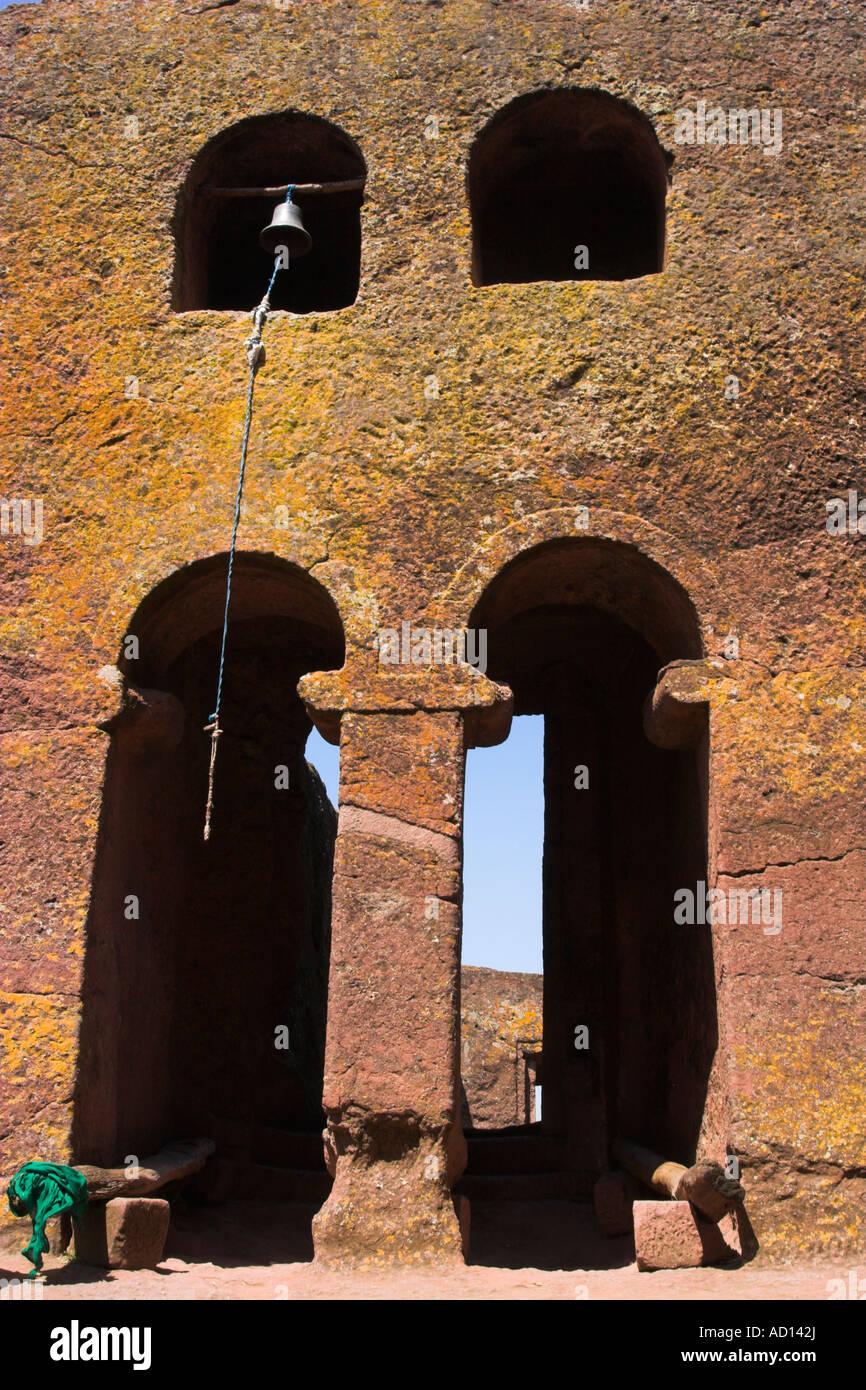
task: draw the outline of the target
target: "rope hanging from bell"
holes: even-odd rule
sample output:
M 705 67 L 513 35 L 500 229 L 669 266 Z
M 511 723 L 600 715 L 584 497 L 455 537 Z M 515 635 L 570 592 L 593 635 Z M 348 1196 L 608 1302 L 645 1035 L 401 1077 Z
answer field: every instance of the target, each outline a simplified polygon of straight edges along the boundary
M 210 837 L 213 806 L 215 769 L 218 743 L 223 731 L 220 722 L 232 580 L 242 503 L 246 464 L 252 418 L 255 378 L 259 366 L 264 360 L 263 331 L 271 308 L 270 298 L 279 270 L 288 267 L 291 256 L 300 257 L 308 253 L 313 243 L 304 226 L 300 208 L 293 201 L 294 184 L 289 184 L 284 200 L 274 210 L 270 224 L 260 233 L 260 245 L 275 258 L 274 268 L 264 297 L 253 313 L 253 331 L 244 343 L 249 372 L 246 406 L 228 568 L 215 708 L 204 728 L 211 736 L 207 797 L 203 837 L 206 842 Z

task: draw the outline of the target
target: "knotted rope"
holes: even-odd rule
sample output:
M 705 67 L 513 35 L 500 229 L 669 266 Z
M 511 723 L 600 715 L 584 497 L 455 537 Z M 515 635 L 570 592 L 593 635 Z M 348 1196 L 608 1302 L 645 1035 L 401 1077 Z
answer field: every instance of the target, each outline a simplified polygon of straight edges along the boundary
M 218 741 L 221 736 L 220 715 L 224 674 L 233 569 L 240 518 L 248 447 L 252 418 L 255 378 L 258 367 L 263 359 L 264 349 L 262 335 L 270 309 L 270 296 L 278 273 L 283 266 L 282 258 L 277 256 L 269 284 L 262 301 L 253 312 L 253 332 L 245 341 L 244 346 L 249 367 L 249 376 L 232 533 L 229 556 L 225 603 L 215 708 L 204 731 L 211 733 L 211 742 L 207 799 L 203 837 L 206 842 L 210 837 L 214 787 L 214 778 Z M 289 185 L 285 202 L 291 202 L 294 185 Z

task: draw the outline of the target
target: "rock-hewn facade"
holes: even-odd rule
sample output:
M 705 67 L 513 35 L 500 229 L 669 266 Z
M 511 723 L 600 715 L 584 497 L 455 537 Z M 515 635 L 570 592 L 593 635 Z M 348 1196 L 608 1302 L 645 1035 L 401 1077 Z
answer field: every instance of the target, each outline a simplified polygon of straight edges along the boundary
M 462 1117 L 464 1128 L 497 1128 L 537 1123 L 535 1087 L 542 1085 L 542 976 L 463 965 L 461 972 L 461 1051 Z
M 857 508 L 866 491 L 859 423 L 863 375 L 861 47 L 858 4 L 529 0 L 245 0 L 217 5 L 155 0 L 46 0 L 0 14 L 3 302 L 0 771 L 2 790 L 3 1177 L 28 1158 L 123 1157 L 211 1123 L 309 1127 L 322 1016 L 322 846 L 312 848 L 302 748 L 312 719 L 341 750 L 323 1092 L 332 1189 L 314 1225 L 320 1259 L 460 1258 L 453 1190 L 467 1158 L 460 1117 L 460 910 L 464 750 L 506 737 L 512 710 L 545 714 L 545 1133 L 587 1197 L 618 1133 L 678 1159 L 740 1157 L 750 1214 L 766 1256 L 861 1249 L 864 1187 L 863 908 L 866 885 L 866 595 Z M 323 212 L 316 242 L 361 262 L 302 282 L 344 308 L 270 318 L 260 371 L 235 581 L 213 838 L 201 843 L 211 704 L 246 385 L 247 314 L 205 305 L 270 272 L 251 229 L 271 211 L 267 198 L 202 278 L 229 210 L 198 215 L 201 182 L 256 185 L 350 178 L 361 167 L 367 184 L 331 235 Z M 488 669 L 379 662 L 376 635 L 402 626 L 486 629 Z M 675 922 L 674 893 L 703 886 L 782 893 L 781 919 Z M 712 109 L 766 112 L 769 143 L 709 142 L 693 123 Z M 532 245 L 554 229 L 550 271 L 532 283 Z M 825 504 L 850 500 L 854 530 L 832 535 Z M 296 1066 L 273 1046 L 285 1025 Z

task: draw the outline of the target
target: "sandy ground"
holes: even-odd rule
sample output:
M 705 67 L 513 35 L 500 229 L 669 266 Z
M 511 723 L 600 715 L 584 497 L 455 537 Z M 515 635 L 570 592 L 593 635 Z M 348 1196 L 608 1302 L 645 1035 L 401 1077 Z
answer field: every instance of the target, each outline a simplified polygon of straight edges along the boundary
M 638 1273 L 630 1240 L 605 1241 L 597 1236 L 586 1217 L 564 1223 L 562 1209 L 572 1204 L 508 1204 L 507 1212 L 473 1206 L 474 1236 L 469 1265 L 461 1267 L 331 1270 L 313 1264 L 309 1208 L 240 1203 L 214 1208 L 175 1212 L 165 1258 L 155 1271 L 97 1270 L 64 1256 L 46 1256 L 41 1284 L 41 1301 L 116 1300 L 465 1300 L 677 1300 L 731 1301 L 829 1299 L 830 1280 L 842 1278 L 848 1288 L 851 1263 L 825 1261 L 786 1267 L 746 1266 Z M 0 1278 L 21 1278 L 30 1267 L 20 1254 L 0 1254 Z M 568 1268 L 578 1249 L 592 1268 Z M 20 1294 L 15 1288 L 4 1290 L 3 1298 Z M 21 1222 L 22 1245 L 30 1227 Z M 866 1281 L 866 1259 L 857 1274 Z
M 533 1269 L 510 1270 L 471 1266 L 448 1274 L 422 1271 L 327 1273 L 308 1263 L 230 1268 L 166 1258 L 156 1271 L 96 1271 L 52 1258 L 46 1262 L 42 1301 L 81 1300 L 435 1300 L 655 1300 L 758 1301 L 766 1299 L 826 1299 L 829 1279 L 848 1276 L 846 1270 L 827 1265 L 768 1270 L 730 1270 L 708 1269 L 640 1274 L 634 1264 L 618 1271 L 545 1271 Z M 6 1278 L 10 1277 L 12 1263 L 19 1274 L 26 1270 L 26 1263 L 7 1260 Z

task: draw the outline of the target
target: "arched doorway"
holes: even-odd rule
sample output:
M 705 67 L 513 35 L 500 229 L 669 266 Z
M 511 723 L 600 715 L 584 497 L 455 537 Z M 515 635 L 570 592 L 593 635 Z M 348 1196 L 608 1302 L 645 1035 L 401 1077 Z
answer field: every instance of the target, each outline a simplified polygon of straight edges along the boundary
M 541 909 L 543 937 L 543 1041 L 539 1058 L 544 1098 L 541 1122 L 500 1132 L 468 1133 L 469 1163 L 460 1190 L 470 1195 L 591 1201 L 595 1180 L 610 1163 L 610 1146 L 617 1137 L 632 1138 L 686 1164 L 693 1162 L 708 1107 L 709 1078 L 717 1041 L 717 1014 L 710 929 L 675 924 L 675 891 L 707 879 L 707 729 L 695 747 L 673 752 L 654 746 L 644 732 L 643 707 L 661 668 L 671 661 L 702 656 L 699 623 L 687 594 L 669 574 L 634 547 L 589 536 L 548 541 L 518 555 L 487 585 L 470 618 L 470 627 L 487 629 L 489 677 L 512 688 L 515 714 L 544 716 L 544 841 Z
M 212 1136 L 219 1148 L 207 1171 L 211 1196 L 319 1197 L 327 1192 L 319 1135 L 330 941 L 330 875 L 336 818 L 320 780 L 304 761 L 304 748 L 311 726 L 295 687 L 309 670 L 338 667 L 343 661 L 343 633 L 337 609 L 327 592 L 303 571 L 275 557 L 241 553 L 235 561 L 211 840 L 202 837 L 210 744 L 204 729 L 213 706 L 225 592 L 226 555 L 196 562 L 156 587 L 134 615 L 119 664 L 132 693 L 112 732 L 88 925 L 73 1132 L 74 1159 L 111 1165 L 153 1152 L 174 1137 Z

